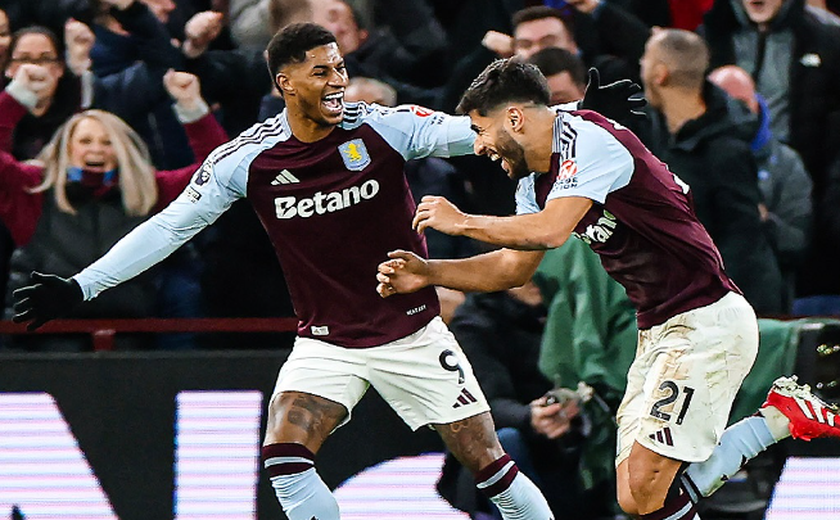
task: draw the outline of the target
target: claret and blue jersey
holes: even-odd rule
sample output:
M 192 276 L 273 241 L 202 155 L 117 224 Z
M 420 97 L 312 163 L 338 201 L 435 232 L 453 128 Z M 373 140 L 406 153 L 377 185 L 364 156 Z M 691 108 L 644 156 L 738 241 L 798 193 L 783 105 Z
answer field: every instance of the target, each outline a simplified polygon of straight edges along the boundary
M 118 257 L 110 254 L 76 277 L 88 298 L 107 287 L 130 276 L 133 269 L 121 264 L 145 264 L 170 251 L 218 218 L 235 200 L 246 196 L 252 203 L 277 252 L 299 320 L 298 334 L 347 347 L 366 347 L 384 344 L 416 332 L 439 313 L 439 304 L 433 287 L 396 298 L 381 299 L 374 288 L 377 265 L 394 249 L 406 249 L 426 257 L 425 239 L 411 227 L 415 206 L 402 168 L 408 159 L 430 156 L 452 156 L 472 153 L 474 136 L 465 117 L 455 117 L 413 106 L 389 108 L 347 102 L 343 122 L 325 138 L 313 143 L 303 143 L 292 135 L 285 112 L 246 131 L 211 154 L 183 194 L 173 204 L 138 229 L 144 238 L 132 238 L 119 246 L 126 251 Z M 132 253 L 140 258 L 129 261 Z
M 740 292 L 725 273 L 721 257 L 708 234 L 694 214 L 689 187 L 678 178 L 629 131 L 620 125 L 592 111 L 563 112 L 558 110 L 554 126 L 551 170 L 545 175 L 532 174 L 520 180 L 516 195 L 518 214 L 537 213 L 553 198 L 574 196 L 592 199 L 593 205 L 576 226 L 573 234 L 588 244 L 599 255 L 607 272 L 623 286 L 638 312 L 638 327 L 647 328 L 662 323 L 676 314 L 713 303 L 730 291 Z

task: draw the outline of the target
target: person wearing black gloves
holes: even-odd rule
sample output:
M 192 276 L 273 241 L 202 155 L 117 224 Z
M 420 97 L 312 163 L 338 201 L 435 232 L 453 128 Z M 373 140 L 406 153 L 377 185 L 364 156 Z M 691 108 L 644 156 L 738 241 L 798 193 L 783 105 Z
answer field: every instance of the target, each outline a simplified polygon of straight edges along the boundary
M 551 516 L 542 494 L 500 447 L 486 400 L 466 358 L 438 315 L 440 306 L 433 288 L 403 299 L 385 301 L 376 296 L 371 276 L 378 261 L 396 246 L 427 256 L 424 239 L 410 228 L 414 208 L 403 169 L 407 159 L 474 153 L 475 136 L 468 117 L 455 117 L 415 106 L 391 108 L 343 101 L 349 77 L 334 35 L 317 24 L 303 23 L 289 25 L 272 38 L 267 54 L 273 82 L 286 101 L 286 110 L 213 151 L 180 197 L 118 242 L 107 254 L 67 281 L 35 276 L 34 285 L 16 293 L 15 320 L 36 327 L 60 314 L 79 300 L 77 290 L 64 290 L 75 282 L 87 301 L 153 266 L 214 221 L 238 199 L 249 198 L 276 248 L 300 322 L 293 352 L 282 368 L 270 404 L 262 458 L 279 500 L 290 520 L 338 520 L 338 505 L 315 469 L 315 455 L 331 432 L 349 418 L 351 410 L 371 385 L 386 399 L 410 427 L 433 426 L 448 447 L 476 477 L 477 485 L 502 511 L 503 517 L 527 520 L 548 520 Z M 336 245 L 352 244 L 354 254 L 334 262 Z M 616 87 L 622 97 L 627 89 Z

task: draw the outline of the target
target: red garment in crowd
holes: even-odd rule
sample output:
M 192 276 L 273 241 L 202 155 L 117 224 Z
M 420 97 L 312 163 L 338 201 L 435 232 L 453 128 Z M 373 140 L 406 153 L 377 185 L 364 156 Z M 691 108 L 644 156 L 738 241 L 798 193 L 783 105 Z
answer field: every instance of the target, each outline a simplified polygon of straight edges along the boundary
M 702 23 L 704 14 L 712 7 L 714 0 L 668 0 L 671 18 L 671 27 L 693 31 Z

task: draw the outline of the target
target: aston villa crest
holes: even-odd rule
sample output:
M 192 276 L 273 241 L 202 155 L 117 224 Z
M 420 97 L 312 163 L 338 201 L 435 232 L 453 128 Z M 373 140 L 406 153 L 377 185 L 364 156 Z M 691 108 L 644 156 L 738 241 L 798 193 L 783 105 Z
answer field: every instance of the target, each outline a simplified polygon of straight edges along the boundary
M 354 139 L 343 144 L 338 147 L 345 165 L 349 171 L 361 171 L 370 164 L 371 160 L 364 143 L 362 139 Z

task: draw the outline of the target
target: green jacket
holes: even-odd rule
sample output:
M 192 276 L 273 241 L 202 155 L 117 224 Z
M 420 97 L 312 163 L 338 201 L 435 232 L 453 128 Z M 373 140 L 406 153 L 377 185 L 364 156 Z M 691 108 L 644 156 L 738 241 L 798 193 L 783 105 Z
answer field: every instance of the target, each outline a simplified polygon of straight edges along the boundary
M 621 286 L 606 274 L 597 255 L 587 245 L 576 239 L 570 239 L 562 247 L 547 252 L 534 277 L 548 307 L 548 315 L 542 342 L 539 364 L 540 371 L 557 386 L 575 389 L 581 381 L 593 387 L 607 409 L 595 398 L 584 405 L 584 411 L 592 421 L 591 432 L 581 447 L 581 464 L 580 473 L 583 485 L 587 489 L 606 479 L 614 479 L 615 428 L 614 415 L 625 389 L 627 371 L 635 355 L 637 340 L 637 332 L 635 312 Z

